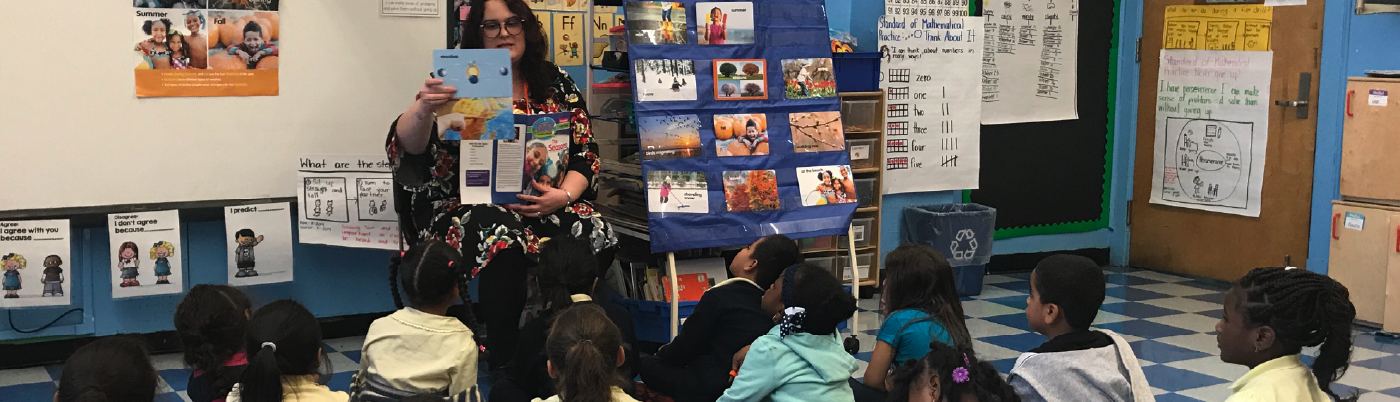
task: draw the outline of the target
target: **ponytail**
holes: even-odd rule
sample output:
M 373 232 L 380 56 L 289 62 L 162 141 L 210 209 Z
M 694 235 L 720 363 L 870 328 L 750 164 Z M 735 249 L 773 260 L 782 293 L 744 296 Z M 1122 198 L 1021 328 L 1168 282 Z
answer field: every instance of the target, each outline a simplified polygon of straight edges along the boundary
M 557 372 L 556 389 L 563 402 L 607 402 L 611 400 L 612 388 L 622 386 L 626 383 L 618 374 L 616 357 L 622 345 L 620 333 L 601 308 L 593 304 L 579 304 L 560 312 L 552 325 L 546 345 L 546 353 L 550 363 Z
M 608 359 L 609 355 L 603 351 L 591 341 L 585 340 L 571 346 L 565 356 L 563 368 L 559 368 L 558 392 L 566 402 L 608 402 L 611 398 L 611 386 L 616 376 L 614 363 L 616 352 L 612 353 L 614 359 Z
M 283 375 L 278 363 L 275 348 L 271 347 L 262 347 L 252 354 L 242 375 L 240 394 L 243 400 L 261 402 L 281 402 L 283 393 L 281 379 Z
M 396 309 L 402 309 L 404 306 L 399 290 L 398 278 L 399 276 L 399 269 L 402 262 L 404 253 L 402 251 L 400 254 L 392 257 L 389 266 L 389 283 L 391 290 L 391 295 Z
M 235 288 L 224 285 L 199 284 L 193 287 L 176 308 L 174 316 L 174 324 L 181 343 L 185 365 L 193 369 L 205 371 L 203 375 L 210 379 L 210 393 L 217 397 L 224 397 L 239 380 L 224 366 L 224 362 L 243 349 L 245 332 L 248 321 L 248 314 L 252 309 L 251 302 L 245 294 Z
M 591 294 L 595 283 L 599 277 L 597 260 L 589 243 L 583 240 L 567 236 L 550 239 L 542 244 L 539 253 L 539 263 L 536 268 L 536 280 L 547 311 L 560 311 L 572 305 L 571 294 Z
M 1354 305 L 1350 302 L 1348 289 L 1330 277 L 1301 269 L 1269 268 L 1258 268 L 1251 271 L 1238 281 L 1237 286 L 1245 292 L 1244 303 L 1246 323 L 1270 326 L 1276 333 L 1276 342 L 1281 345 L 1285 354 L 1297 354 L 1305 347 L 1319 346 L 1319 351 L 1311 367 L 1320 388 L 1330 396 L 1340 401 L 1356 401 L 1356 394 L 1343 399 L 1329 387 L 1344 375 L 1348 368 L 1353 345 L 1351 327 L 1355 314 Z
M 282 385 L 284 377 L 313 375 L 318 373 L 318 363 L 328 364 L 321 354 L 321 332 L 319 323 L 309 310 L 294 300 L 285 299 L 273 302 L 257 310 L 248 324 L 244 345 L 249 355 L 248 364 L 244 369 L 240 383 L 240 393 L 243 400 L 254 402 L 281 402 L 283 393 Z

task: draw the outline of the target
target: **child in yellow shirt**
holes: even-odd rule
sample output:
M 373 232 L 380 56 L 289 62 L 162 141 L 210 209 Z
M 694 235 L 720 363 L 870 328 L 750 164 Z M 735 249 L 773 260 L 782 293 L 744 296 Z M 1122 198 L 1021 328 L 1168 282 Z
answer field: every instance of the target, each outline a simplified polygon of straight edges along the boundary
M 1329 388 L 1348 369 L 1352 347 L 1352 323 L 1355 317 L 1355 310 L 1346 287 L 1327 276 L 1295 268 L 1256 268 L 1233 285 L 1226 295 L 1222 319 L 1217 324 L 1217 340 L 1223 362 L 1248 366 L 1251 370 L 1230 386 L 1234 393 L 1226 402 L 1268 401 L 1273 402 L 1330 402 L 1334 396 L 1341 401 L 1356 401 L 1355 395 L 1343 399 Z M 1311 369 L 1300 361 L 1301 348 L 1321 345 Z

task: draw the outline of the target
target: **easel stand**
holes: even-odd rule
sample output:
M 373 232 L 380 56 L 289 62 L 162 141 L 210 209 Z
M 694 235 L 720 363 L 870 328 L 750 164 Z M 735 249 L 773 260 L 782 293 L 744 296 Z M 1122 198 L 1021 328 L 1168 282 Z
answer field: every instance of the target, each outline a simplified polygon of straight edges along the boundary
M 853 226 L 848 226 L 847 241 L 848 239 L 849 267 L 853 280 L 851 284 L 852 295 L 859 301 L 859 282 L 853 278 L 859 278 L 858 274 L 854 230 Z M 679 286 L 673 285 L 670 291 L 669 301 L 670 311 L 670 338 L 674 339 L 678 334 L 680 325 L 679 310 Z M 667 263 L 668 275 L 672 284 L 678 284 L 677 273 L 674 252 L 667 252 Z M 849 325 L 852 334 L 858 333 L 859 329 L 857 313 L 851 317 Z

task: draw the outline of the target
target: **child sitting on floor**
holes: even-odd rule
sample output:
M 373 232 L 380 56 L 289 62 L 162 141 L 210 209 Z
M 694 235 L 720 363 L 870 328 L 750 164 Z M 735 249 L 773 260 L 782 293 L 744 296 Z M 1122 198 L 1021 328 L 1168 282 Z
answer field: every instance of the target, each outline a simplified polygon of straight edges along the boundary
M 1088 258 L 1069 255 L 1054 255 L 1044 259 L 1035 267 L 1030 279 L 1030 294 L 1027 300 L 1026 316 L 1030 327 L 1049 339 L 1044 344 L 1020 356 L 1010 374 L 1009 382 L 1024 401 L 1086 401 L 1143 402 L 1155 399 L 1133 350 L 1122 337 L 1111 331 L 1090 328 L 1105 297 L 1105 281 L 1102 269 Z
M 780 324 L 754 341 L 731 386 L 718 401 L 727 402 L 752 401 L 793 402 L 836 401 L 852 401 L 854 397 L 847 381 L 858 367 L 856 360 L 845 350 L 836 328 L 856 311 L 856 300 L 828 270 L 813 265 L 795 264 L 787 269 L 762 297 L 765 312 L 782 317 Z
M 477 363 L 479 350 L 471 330 L 458 319 L 447 315 L 447 309 L 455 304 L 459 298 L 458 278 L 461 274 L 461 256 L 455 248 L 440 240 L 429 239 L 414 246 L 396 262 L 400 283 L 408 297 L 410 305 L 372 323 L 366 335 L 359 370 L 355 377 L 351 395 L 351 401 L 396 400 L 419 394 L 431 393 L 445 397 L 468 396 L 480 399 L 477 393 Z
M 184 355 L 184 362 L 192 371 L 186 390 L 191 402 L 223 402 L 234 384 L 238 382 L 247 362 L 247 357 L 243 350 L 243 339 L 248 320 L 252 312 L 252 306 L 247 296 L 235 288 L 224 285 L 199 284 L 193 287 L 176 308 L 174 325 L 179 336 Z
M 322 347 L 321 325 L 311 312 L 294 300 L 284 299 L 270 303 L 254 312 L 249 322 L 244 340 L 244 348 L 249 354 L 249 361 L 238 384 L 237 383 L 227 397 L 227 402 L 281 402 L 285 401 L 306 402 L 346 402 L 349 396 L 344 392 L 333 391 L 318 382 L 322 372 L 321 367 L 326 363 Z
M 119 336 L 99 339 L 80 348 L 65 361 L 59 383 L 53 401 L 60 402 L 132 401 L 137 402 L 154 401 L 157 389 L 157 374 L 141 342 L 133 338 Z
M 764 294 L 787 267 L 802 262 L 801 253 L 793 240 L 783 235 L 771 235 L 758 240 L 738 252 L 729 267 L 732 278 L 705 292 L 676 338 L 659 350 L 656 356 L 641 359 L 641 378 L 648 388 L 672 397 L 679 402 L 714 401 L 729 387 L 731 366 L 736 353 L 773 328 L 772 314 L 764 311 L 762 304 Z
M 1250 367 L 1250 371 L 1231 385 L 1232 394 L 1226 402 L 1266 401 L 1301 402 L 1356 401 L 1356 395 L 1343 398 L 1330 388 L 1347 371 L 1352 352 L 1352 323 L 1355 317 L 1355 310 L 1346 287 L 1329 277 L 1302 269 L 1288 268 L 1260 268 L 1250 271 L 1227 291 L 1222 318 L 1216 326 L 1221 361 Z M 1300 361 L 1301 348 L 1317 346 L 1319 350 L 1310 369 Z
M 906 243 L 893 250 L 886 258 L 887 276 L 882 294 L 882 310 L 886 317 L 878 333 L 869 364 L 861 382 L 850 380 L 857 402 L 885 401 L 888 373 L 907 361 L 919 359 L 928 354 L 931 342 L 970 349 L 972 341 L 965 324 L 962 305 L 956 290 L 951 267 L 945 258 L 928 246 Z
M 616 370 L 625 363 L 627 353 L 618 330 L 601 307 L 591 303 L 580 303 L 558 313 L 549 332 L 545 352 L 548 357 L 547 367 L 549 376 L 557 380 L 554 387 L 558 394 L 542 402 L 638 402 L 621 389 L 627 382 Z M 540 398 L 533 402 L 541 402 Z
M 1000 376 L 996 369 L 989 363 L 979 360 L 970 348 L 958 348 L 934 341 L 930 346 L 931 352 L 923 358 L 903 365 L 893 375 L 890 402 L 1020 402 L 1014 390 Z

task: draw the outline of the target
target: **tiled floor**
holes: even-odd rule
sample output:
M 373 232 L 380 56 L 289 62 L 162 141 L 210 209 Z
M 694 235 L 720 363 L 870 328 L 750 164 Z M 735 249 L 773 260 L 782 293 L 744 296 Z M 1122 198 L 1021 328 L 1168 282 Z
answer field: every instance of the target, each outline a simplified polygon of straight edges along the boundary
M 1223 283 L 1187 278 L 1143 270 L 1107 268 L 1108 296 L 1095 324 L 1119 333 L 1130 341 L 1159 401 L 1223 401 L 1229 394 L 1229 384 L 1248 370 L 1219 361 L 1213 332 L 1225 291 Z M 983 294 L 963 301 L 977 353 L 1004 372 L 1009 371 L 1020 353 L 1040 345 L 1046 339 L 1028 329 L 1024 316 L 1029 274 L 986 276 Z M 1360 392 L 1362 401 L 1400 401 L 1400 342 L 1360 333 L 1371 329 L 1358 327 L 1352 367 L 1333 389 L 1343 393 Z M 51 400 L 61 367 L 52 366 L 0 371 L 0 402 Z M 347 390 L 352 373 L 357 369 L 362 338 L 329 339 L 325 346 L 335 372 L 327 383 L 332 389 Z M 160 355 L 153 360 L 162 377 L 160 401 L 188 401 L 183 391 L 188 375 L 177 355 Z M 878 323 L 877 299 L 861 300 L 861 311 L 858 315 L 862 351 L 857 357 L 868 361 Z M 864 361 L 856 375 L 864 374 Z M 483 387 L 490 384 L 482 375 Z

